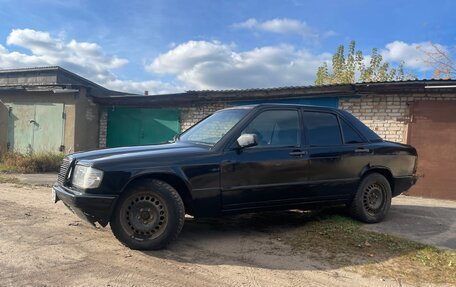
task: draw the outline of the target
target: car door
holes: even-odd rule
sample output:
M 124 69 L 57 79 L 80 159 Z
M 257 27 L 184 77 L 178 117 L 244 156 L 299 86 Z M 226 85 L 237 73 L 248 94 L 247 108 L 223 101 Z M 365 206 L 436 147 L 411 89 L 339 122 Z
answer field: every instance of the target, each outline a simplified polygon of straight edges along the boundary
M 305 110 L 303 113 L 303 118 L 306 134 L 306 143 L 310 161 L 309 170 L 309 189 L 321 200 L 326 200 L 344 199 L 350 197 L 356 190 L 360 174 L 362 170 L 369 162 L 371 153 L 366 139 L 352 126 L 345 120 L 335 113 L 330 112 Z
M 235 138 L 244 133 L 255 133 L 258 140 L 258 145 L 240 150 L 236 148 L 235 140 L 225 153 L 224 160 L 221 164 L 222 205 L 225 210 L 253 207 L 279 205 L 298 202 L 311 195 L 306 192 L 308 161 L 307 151 L 302 148 L 302 127 L 298 109 L 294 108 L 262 110 L 249 122 Z

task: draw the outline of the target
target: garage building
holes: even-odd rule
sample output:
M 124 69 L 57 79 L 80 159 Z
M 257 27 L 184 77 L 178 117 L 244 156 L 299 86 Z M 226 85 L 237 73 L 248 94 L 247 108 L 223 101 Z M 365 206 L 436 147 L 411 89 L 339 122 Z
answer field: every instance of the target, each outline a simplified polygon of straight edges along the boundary
M 386 140 L 411 144 L 417 148 L 419 155 L 418 172 L 420 179 L 415 187 L 411 190 L 412 195 L 456 200 L 456 178 L 453 173 L 456 168 L 456 81 L 448 80 L 415 80 L 411 81 L 320 86 L 291 87 L 267 89 L 234 90 L 222 91 L 190 91 L 185 93 L 155 96 L 111 96 L 93 99 L 100 105 L 100 147 L 112 147 L 122 145 L 141 144 L 145 142 L 158 143 L 171 139 L 174 133 L 185 130 L 198 121 L 217 110 L 230 106 L 268 102 L 293 103 L 338 107 L 352 113 Z M 118 136 L 131 133 L 128 142 L 122 142 Z M 149 123 L 156 127 L 146 130 Z M 119 122 L 125 123 L 123 129 Z M 129 130 L 134 125 L 135 130 Z
M 70 153 L 75 151 L 95 149 L 99 147 L 98 141 L 99 137 L 99 114 L 98 105 L 92 102 L 91 98 L 116 93 L 98 85 L 65 69 L 58 67 L 46 67 L 44 68 L 34 68 L 7 70 L 0 70 L 0 152 L 8 150 L 24 153 L 41 152 L 61 152 Z
M 72 152 L 100 148 L 161 143 L 169 140 L 177 133 L 185 130 L 198 121 L 217 110 L 232 106 L 266 102 L 295 103 L 338 107 L 351 112 L 385 139 L 410 144 L 417 148 L 419 155 L 418 173 L 421 179 L 411 191 L 413 195 L 456 200 L 456 179 L 453 175 L 456 168 L 456 80 L 418 80 L 394 82 L 363 83 L 321 86 L 309 86 L 243 90 L 191 91 L 175 94 L 146 96 L 121 93 L 109 90 L 59 67 L 49 67 L 0 71 L 0 120 L 0 150 L 16 150 L 21 152 L 35 150 Z

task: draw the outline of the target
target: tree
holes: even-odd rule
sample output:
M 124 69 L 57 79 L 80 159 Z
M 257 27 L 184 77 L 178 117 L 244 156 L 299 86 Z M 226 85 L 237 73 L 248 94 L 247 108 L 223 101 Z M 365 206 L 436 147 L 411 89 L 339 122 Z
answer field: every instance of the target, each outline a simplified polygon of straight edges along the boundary
M 351 41 L 348 47 L 347 53 L 345 56 L 345 49 L 344 45 L 340 45 L 332 58 L 332 71 L 330 71 L 327 63 L 325 62 L 318 68 L 317 73 L 316 85 L 335 84 L 354 83 L 358 81 L 365 82 L 391 81 L 396 80 L 402 80 L 414 78 L 412 74 L 406 75 L 404 73 L 403 63 L 400 63 L 397 68 L 391 68 L 389 63 L 383 61 L 383 58 L 376 48 L 372 49 L 372 54 L 371 52 L 369 63 L 366 63 L 367 61 L 360 50 L 356 51 L 356 41 Z
M 456 78 L 456 61 L 452 57 L 451 52 L 446 49 L 440 45 L 431 42 L 432 49 L 425 49 L 420 46 L 416 47 L 420 50 L 422 50 L 426 57 L 425 62 L 434 69 L 433 78 L 442 79 L 447 79 Z

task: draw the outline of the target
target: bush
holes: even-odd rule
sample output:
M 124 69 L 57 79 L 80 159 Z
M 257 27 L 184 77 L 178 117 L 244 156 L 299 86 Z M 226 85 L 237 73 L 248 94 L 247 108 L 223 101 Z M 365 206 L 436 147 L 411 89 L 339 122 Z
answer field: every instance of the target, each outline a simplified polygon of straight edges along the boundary
M 62 161 L 64 156 L 63 154 L 49 153 L 22 154 L 15 152 L 8 152 L 0 155 L 0 170 L 13 172 L 30 173 L 58 172 Z

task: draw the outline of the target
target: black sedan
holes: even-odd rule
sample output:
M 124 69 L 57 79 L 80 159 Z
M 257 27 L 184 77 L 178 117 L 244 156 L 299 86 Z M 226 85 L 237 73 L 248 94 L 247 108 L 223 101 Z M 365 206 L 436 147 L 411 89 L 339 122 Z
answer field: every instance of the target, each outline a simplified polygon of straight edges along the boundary
M 222 215 L 281 209 L 308 209 L 331 205 L 347 205 L 353 217 L 368 223 L 375 223 L 383 220 L 391 205 L 391 198 L 410 188 L 416 181 L 417 151 L 411 146 L 382 140 L 379 136 L 348 112 L 332 108 L 297 105 L 263 104 L 224 109 L 212 114 L 166 144 L 107 149 L 73 154 L 66 156 L 62 165 L 58 181 L 52 188 L 55 202 L 60 200 L 76 214 L 92 223 L 99 222 L 103 227 L 109 223 L 114 234 L 123 244 L 134 249 L 160 249 L 177 237 L 183 226 L 185 213 L 198 217 L 213 217 Z

